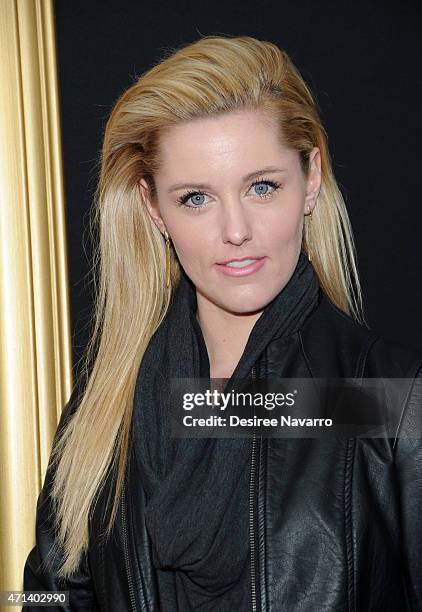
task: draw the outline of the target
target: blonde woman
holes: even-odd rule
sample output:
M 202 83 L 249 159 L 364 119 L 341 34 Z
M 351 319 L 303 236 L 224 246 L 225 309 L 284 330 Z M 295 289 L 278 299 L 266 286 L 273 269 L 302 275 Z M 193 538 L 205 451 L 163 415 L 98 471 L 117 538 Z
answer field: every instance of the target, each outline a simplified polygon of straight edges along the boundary
M 422 610 L 422 442 L 410 434 L 422 405 L 421 355 L 386 341 L 365 325 L 352 233 L 347 211 L 331 167 L 326 136 L 312 95 L 288 55 L 274 44 L 248 37 L 208 36 L 173 52 L 145 73 L 118 99 L 106 125 L 95 211 L 99 240 L 96 258 L 99 279 L 95 327 L 86 360 L 86 380 L 78 382 L 60 420 L 36 518 L 36 544 L 26 560 L 23 588 L 52 591 L 69 590 L 70 603 L 55 609 L 127 611 L 311 611 Z M 406 379 L 402 394 L 392 397 L 399 419 L 393 437 L 284 438 L 259 435 L 232 437 L 184 437 L 171 435 L 171 380 L 198 379 L 244 379 L 345 377 Z

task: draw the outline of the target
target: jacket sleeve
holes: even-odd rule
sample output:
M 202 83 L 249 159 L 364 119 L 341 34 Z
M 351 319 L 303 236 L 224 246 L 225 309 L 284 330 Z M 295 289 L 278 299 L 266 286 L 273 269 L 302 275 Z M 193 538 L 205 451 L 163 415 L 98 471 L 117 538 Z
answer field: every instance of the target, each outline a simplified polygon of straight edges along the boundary
M 24 566 L 23 585 L 23 590 L 52 591 L 69 591 L 69 603 L 46 607 L 33 605 L 24 606 L 24 610 L 38 611 L 47 609 L 52 612 L 63 611 L 80 611 L 97 610 L 87 554 L 83 555 L 79 568 L 67 582 L 58 578 L 57 573 L 62 558 L 62 551 L 56 545 L 53 532 L 54 528 L 51 513 L 50 493 L 54 472 L 50 456 L 50 460 L 47 468 L 43 486 L 38 498 L 37 503 L 35 526 L 36 544 L 29 553 Z M 53 447 L 60 432 L 77 407 L 77 388 L 75 387 L 70 399 L 63 409 L 53 442 Z
M 422 368 L 420 367 L 412 385 L 401 421 L 395 445 L 395 466 L 398 486 L 401 530 L 402 536 L 402 556 L 404 564 L 404 577 L 408 599 L 408 610 L 422 612 Z

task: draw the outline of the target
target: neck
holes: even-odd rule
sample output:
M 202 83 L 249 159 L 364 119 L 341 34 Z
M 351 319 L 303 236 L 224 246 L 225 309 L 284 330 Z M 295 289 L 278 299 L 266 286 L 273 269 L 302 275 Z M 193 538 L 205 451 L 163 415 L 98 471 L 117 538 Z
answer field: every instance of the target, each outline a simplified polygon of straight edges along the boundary
M 243 353 L 252 328 L 262 313 L 262 310 L 253 313 L 239 314 L 229 312 L 222 309 L 203 297 L 197 291 L 197 308 L 196 317 L 201 328 L 208 354 L 210 365 L 210 378 L 230 378 Z

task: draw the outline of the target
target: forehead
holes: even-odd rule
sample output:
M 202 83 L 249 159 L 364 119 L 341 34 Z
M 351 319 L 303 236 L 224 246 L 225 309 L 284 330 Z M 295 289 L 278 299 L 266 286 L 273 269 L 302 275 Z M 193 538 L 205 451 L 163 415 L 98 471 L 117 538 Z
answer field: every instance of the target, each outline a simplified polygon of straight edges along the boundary
M 240 167 L 243 175 L 246 166 L 253 171 L 255 165 L 261 166 L 270 165 L 276 162 L 294 163 L 295 153 L 283 144 L 280 129 L 275 118 L 269 117 L 258 111 L 238 111 L 215 116 L 191 120 L 168 128 L 159 138 L 160 174 L 171 174 L 175 178 L 189 171 L 202 175 L 207 171 L 227 171 Z

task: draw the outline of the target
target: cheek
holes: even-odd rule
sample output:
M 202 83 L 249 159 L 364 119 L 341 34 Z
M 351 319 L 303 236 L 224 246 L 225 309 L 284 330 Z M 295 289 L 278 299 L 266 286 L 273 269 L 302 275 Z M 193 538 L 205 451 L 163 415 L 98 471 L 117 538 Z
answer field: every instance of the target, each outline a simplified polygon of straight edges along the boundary
M 267 242 L 281 247 L 282 244 L 296 239 L 301 233 L 301 226 L 302 220 L 301 207 L 297 206 L 294 210 L 290 210 L 285 213 L 284 212 L 276 211 L 264 220 L 260 228 L 260 233 Z
M 172 225 L 172 235 L 173 245 L 176 252 L 181 263 L 186 264 L 197 262 L 209 251 L 206 246 L 210 238 L 209 232 L 205 224 L 198 223 L 192 224 L 186 222 Z

